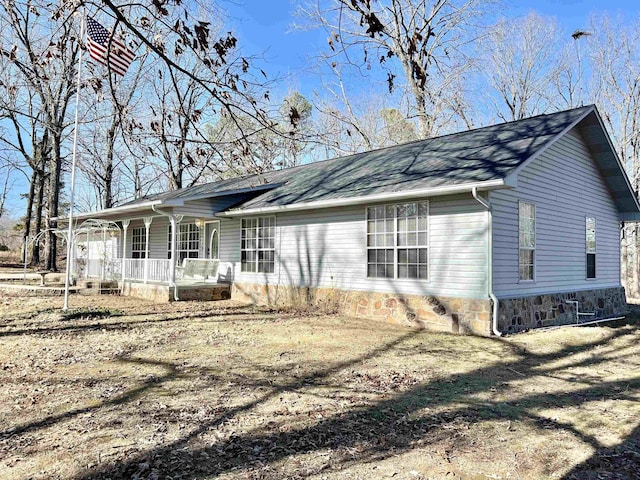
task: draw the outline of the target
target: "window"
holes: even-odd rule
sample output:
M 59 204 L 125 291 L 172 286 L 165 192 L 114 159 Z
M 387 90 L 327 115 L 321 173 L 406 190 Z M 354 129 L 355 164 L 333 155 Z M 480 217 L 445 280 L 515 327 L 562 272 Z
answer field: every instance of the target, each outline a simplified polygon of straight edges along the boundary
M 367 276 L 371 278 L 397 278 L 428 279 L 428 202 L 413 202 L 394 205 L 368 207 L 366 212 L 367 220 Z
M 595 218 L 587 217 L 586 220 L 586 279 L 596 279 L 596 222 Z
M 519 279 L 525 281 L 532 281 L 535 277 L 535 250 L 536 244 L 535 205 L 524 202 L 519 202 Z
M 200 232 L 198 227 L 193 223 L 178 224 L 178 234 L 176 240 L 176 259 L 177 263 L 181 263 L 186 258 L 199 258 Z M 169 225 L 168 232 L 168 258 L 171 258 L 171 242 L 172 230 L 171 225 Z
M 131 254 L 131 258 L 138 259 L 146 258 L 146 228 L 142 227 L 136 227 L 132 229 L 132 239 Z
M 241 224 L 241 272 L 273 273 L 275 264 L 275 217 L 270 216 L 268 217 L 262 217 L 246 219 L 242 219 Z

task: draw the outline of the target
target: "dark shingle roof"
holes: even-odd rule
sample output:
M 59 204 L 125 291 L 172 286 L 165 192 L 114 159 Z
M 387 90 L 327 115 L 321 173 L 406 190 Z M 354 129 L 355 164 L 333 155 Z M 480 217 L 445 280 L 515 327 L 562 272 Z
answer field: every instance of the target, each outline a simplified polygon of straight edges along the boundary
M 259 208 L 337 199 L 475 183 L 502 179 L 591 110 L 593 105 L 481 128 L 300 166 L 268 173 L 210 183 L 150 196 L 130 202 L 130 204 L 151 200 L 185 199 L 195 197 L 214 196 L 267 184 L 274 187 L 242 204 L 241 208 Z

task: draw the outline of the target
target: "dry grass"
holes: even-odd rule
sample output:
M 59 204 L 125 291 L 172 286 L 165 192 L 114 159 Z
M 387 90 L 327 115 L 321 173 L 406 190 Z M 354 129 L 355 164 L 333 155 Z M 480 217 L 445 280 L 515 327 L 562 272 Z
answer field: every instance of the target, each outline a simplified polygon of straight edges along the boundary
M 608 327 L 567 329 L 526 334 L 503 340 L 436 334 L 335 316 L 304 317 L 252 309 L 225 302 L 156 305 L 125 297 L 71 297 L 75 310 L 62 316 L 60 298 L 7 298 L 0 300 L 0 479 L 230 478 L 395 479 L 444 478 L 638 478 L 640 355 L 640 331 L 636 319 Z

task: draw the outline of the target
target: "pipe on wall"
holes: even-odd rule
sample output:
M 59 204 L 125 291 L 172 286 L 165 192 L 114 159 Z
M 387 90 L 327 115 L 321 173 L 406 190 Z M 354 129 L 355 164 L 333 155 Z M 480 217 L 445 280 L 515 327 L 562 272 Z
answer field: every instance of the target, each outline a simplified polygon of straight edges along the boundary
M 493 251 L 492 218 L 492 209 L 489 201 L 478 195 L 477 187 L 473 187 L 471 192 L 475 200 L 479 202 L 487 211 L 487 251 L 487 283 L 488 294 L 493 303 L 492 314 L 492 333 L 497 336 L 503 336 L 498 327 L 499 302 L 493 290 Z

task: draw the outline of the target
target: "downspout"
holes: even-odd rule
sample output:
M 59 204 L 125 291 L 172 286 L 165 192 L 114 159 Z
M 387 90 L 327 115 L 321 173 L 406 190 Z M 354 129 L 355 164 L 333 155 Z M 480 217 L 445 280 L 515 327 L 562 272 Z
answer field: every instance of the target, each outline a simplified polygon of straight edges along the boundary
M 177 223 L 174 215 L 165 211 L 159 209 L 154 205 L 150 206 L 154 212 L 169 218 L 171 224 L 172 230 L 171 256 L 169 282 L 170 287 L 173 287 L 174 293 L 174 300 L 179 301 L 177 285 L 175 281 L 176 255 L 176 247 L 175 243 Z
M 493 303 L 492 316 L 492 331 L 495 336 L 503 336 L 498 327 L 498 322 L 499 302 L 493 290 L 493 245 L 492 222 L 492 210 L 490 202 L 478 195 L 477 187 L 472 187 L 471 192 L 475 200 L 476 200 L 487 210 L 487 230 L 488 234 L 487 247 L 488 250 L 487 255 L 487 267 L 488 283 L 487 287 L 489 296 Z

